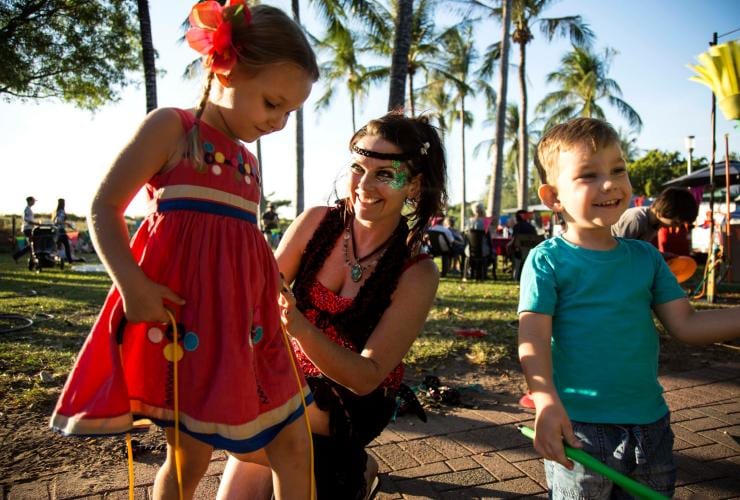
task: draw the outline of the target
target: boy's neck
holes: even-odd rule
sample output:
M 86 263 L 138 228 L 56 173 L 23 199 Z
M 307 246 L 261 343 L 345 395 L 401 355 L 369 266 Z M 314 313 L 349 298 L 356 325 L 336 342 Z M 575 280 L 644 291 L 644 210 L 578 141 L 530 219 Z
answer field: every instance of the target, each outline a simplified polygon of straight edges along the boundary
M 570 227 L 561 235 L 569 242 L 583 248 L 593 250 L 611 250 L 617 245 L 617 241 L 611 234 L 610 228 L 585 228 Z

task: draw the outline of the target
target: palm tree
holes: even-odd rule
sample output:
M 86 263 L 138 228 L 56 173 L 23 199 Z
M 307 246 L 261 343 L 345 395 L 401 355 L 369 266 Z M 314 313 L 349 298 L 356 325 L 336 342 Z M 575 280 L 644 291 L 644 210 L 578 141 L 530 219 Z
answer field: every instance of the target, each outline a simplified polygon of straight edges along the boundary
M 413 13 L 412 22 L 411 40 L 408 57 L 408 104 L 411 116 L 416 116 L 416 101 L 414 79 L 420 71 L 424 73 L 425 80 L 428 79 L 430 71 L 437 67 L 436 62 L 441 42 L 434 21 L 434 15 L 437 2 L 433 0 L 421 0 L 416 3 L 416 7 Z M 378 56 L 392 58 L 393 48 L 390 44 L 394 27 L 388 22 L 381 32 L 374 33 L 369 36 L 370 46 Z M 390 20 L 395 17 L 391 12 L 386 10 L 383 17 Z M 390 66 L 387 73 L 390 74 Z
M 548 41 L 552 41 L 556 36 L 563 37 L 568 36 L 574 45 L 588 45 L 593 38 L 593 33 L 583 21 L 581 16 L 569 16 L 558 18 L 543 18 L 539 17 L 542 13 L 555 0 L 512 0 L 512 21 L 515 28 L 511 38 L 520 47 L 519 78 L 521 97 L 520 108 L 521 116 L 519 133 L 520 137 L 519 174 L 522 181 L 518 195 L 519 208 L 526 209 L 527 205 L 528 152 L 527 115 L 526 60 L 526 45 L 534 39 L 530 28 L 537 22 L 540 26 L 541 31 Z
M 512 192 L 518 193 L 521 185 L 518 168 L 519 162 L 519 128 L 520 117 L 518 105 L 509 103 L 507 108 L 504 135 L 505 155 L 503 163 L 502 185 Z M 498 149 L 495 140 L 485 140 L 477 144 L 474 150 L 474 155 L 478 155 L 481 150 L 485 148 L 487 157 L 495 155 Z M 529 135 L 529 153 L 533 155 L 537 142 L 541 135 L 540 131 L 532 130 L 533 123 L 529 123 L 528 127 Z M 490 125 L 496 120 L 497 111 L 492 109 L 484 123 L 486 125 Z M 507 200 L 512 204 L 504 206 L 512 208 L 516 201 L 512 198 Z M 534 193 L 531 189 L 527 199 L 531 200 Z
M 137 0 L 137 4 L 142 50 L 144 74 L 145 78 L 146 108 L 147 113 L 157 108 L 156 68 L 155 63 L 155 59 L 156 53 L 153 45 L 150 14 L 149 11 L 148 0 Z
M 388 110 L 402 108 L 404 104 L 405 87 L 405 83 L 408 71 L 409 50 L 411 43 L 411 38 L 413 11 L 413 0 L 398 0 L 395 22 L 395 31 L 393 51 L 391 63 Z
M 431 82 L 422 89 L 419 100 L 422 105 L 428 108 L 427 115 L 435 119 L 441 135 L 441 139 L 444 144 L 446 135 L 449 129 L 449 124 L 454 121 L 457 113 L 455 103 L 447 89 L 446 80 L 440 79 Z
M 620 144 L 620 148 L 623 154 L 625 161 L 629 164 L 636 160 L 641 154 L 641 150 L 637 145 L 637 138 L 634 134 L 633 136 L 634 130 L 625 130 L 620 126 L 617 131 L 618 133 Z
M 476 87 L 486 92 L 488 98 L 492 100 L 492 91 L 484 82 L 478 79 L 473 82 L 470 81 L 473 74 L 473 67 L 478 57 L 477 51 L 474 46 L 473 28 L 469 22 L 450 28 L 441 35 L 444 49 L 444 54 L 440 68 L 435 71 L 438 79 L 446 80 L 448 85 L 453 91 L 453 102 L 457 103 L 456 121 L 460 121 L 461 129 L 461 172 L 462 194 L 460 225 L 462 231 L 466 218 L 466 163 L 465 128 L 473 125 L 473 114 L 466 109 L 466 98 L 474 96 Z
M 345 83 L 350 99 L 352 133 L 357 130 L 356 121 L 356 101 L 367 96 L 370 84 L 387 76 L 387 68 L 381 67 L 374 67 L 368 68 L 360 64 L 358 55 L 368 48 L 356 46 L 363 41 L 341 23 L 333 23 L 329 27 L 324 38 L 320 40 L 313 39 L 315 46 L 321 50 L 327 50 L 333 58 L 321 63 L 321 73 L 326 86 L 325 92 L 315 105 L 317 111 L 327 108 L 333 99 L 336 83 Z
M 296 111 L 296 217 L 302 213 L 304 209 L 304 140 L 303 117 L 303 107 L 301 106 Z M 301 25 L 299 0 L 292 0 L 291 5 L 293 17 L 296 23 Z M 261 197 L 260 217 L 264 207 L 264 197 Z M 258 143 L 258 150 L 260 148 Z
M 484 56 L 484 60 L 479 72 L 481 78 L 491 78 L 496 62 L 500 60 L 499 88 L 496 99 L 495 108 L 495 151 L 487 199 L 487 215 L 497 222 L 500 214 L 502 198 L 506 107 L 508 87 L 508 73 L 510 46 L 510 41 L 509 37 L 511 21 L 512 0 L 504 0 L 500 9 L 489 6 L 479 1 L 472 2 L 479 8 L 483 8 L 493 15 L 498 15 L 502 23 L 502 40 L 493 44 L 488 47 Z
M 546 95 L 536 108 L 537 113 L 549 116 L 544 129 L 578 116 L 605 119 L 604 109 L 597 102 L 604 99 L 620 113 L 637 132 L 642 128 L 642 121 L 636 111 L 620 97 L 622 93 L 616 81 L 607 76 L 612 57 L 617 53 L 613 50 L 607 48 L 601 57 L 586 48 L 574 47 L 572 51 L 564 55 L 559 69 L 547 75 L 546 79 L 547 83 L 556 83 L 559 89 Z

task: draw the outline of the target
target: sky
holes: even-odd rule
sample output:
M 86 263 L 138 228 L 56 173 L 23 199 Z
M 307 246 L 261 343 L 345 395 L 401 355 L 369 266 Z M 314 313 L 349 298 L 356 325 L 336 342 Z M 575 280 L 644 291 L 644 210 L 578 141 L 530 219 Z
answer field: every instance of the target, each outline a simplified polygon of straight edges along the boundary
M 617 50 L 609 74 L 621 87 L 622 97 L 641 115 L 644 126 L 636 141 L 639 148 L 686 152 L 683 139 L 688 135 L 696 136 L 694 157 L 710 157 L 711 140 L 710 111 L 711 94 L 707 87 L 687 80 L 693 73 L 685 66 L 706 49 L 714 31 L 721 35 L 740 28 L 740 0 L 622 0 L 616 1 L 564 0 L 554 3 L 544 12 L 543 17 L 581 15 L 596 35 L 594 49 L 601 52 L 606 46 Z M 28 194 L 37 198 L 35 212 L 52 212 L 59 197 L 66 199 L 68 213 L 86 214 L 97 186 L 116 155 L 126 143 L 145 114 L 144 84 L 126 88 L 119 102 L 107 105 L 93 113 L 76 109 L 71 105 L 48 100 L 22 103 L 0 101 L 0 143 L 4 156 L 0 189 L 0 214 L 21 214 Z M 352 133 L 349 100 L 345 92 L 338 91 L 330 108 L 317 114 L 313 105 L 324 92 L 324 82 L 319 79 L 305 106 L 305 206 L 324 204 L 331 198 L 338 175 L 346 168 L 349 157 L 347 143 Z M 150 3 L 154 44 L 158 52 L 157 69 L 164 73 L 158 80 L 158 106 L 192 107 L 199 97 L 200 81 L 184 81 L 180 74 L 196 54 L 185 44 L 178 44 L 181 23 L 192 3 L 180 0 L 157 0 Z M 295 191 L 294 120 L 290 121 L 283 131 L 262 138 L 264 191 L 270 199 L 294 199 Z M 526 47 L 530 120 L 535 106 L 552 88 L 545 83 L 545 76 L 558 68 L 561 57 L 571 48 L 568 41 L 547 42 L 537 28 L 532 42 Z M 475 145 L 494 136 L 494 127 L 485 124 L 485 104 L 482 99 L 472 103 L 476 124 L 466 131 L 467 201 L 482 199 L 486 190 L 485 181 L 491 169 L 491 160 L 483 154 L 473 155 Z M 460 126 L 453 126 L 446 140 L 450 201 L 459 204 L 462 188 Z M 386 112 L 388 90 L 387 85 L 374 87 L 369 98 L 358 107 L 357 126 Z M 724 134 L 729 134 L 730 151 L 740 151 L 740 129 L 717 112 L 718 160 L 724 157 Z M 479 24 L 474 34 L 479 51 L 500 38 L 501 26 L 492 19 Z M 313 34 L 322 30 L 312 7 L 304 0 L 301 5 L 305 25 Z M 508 102 L 518 102 L 520 93 L 515 66 L 510 71 Z M 144 196 L 140 193 L 128 208 L 127 215 L 142 215 L 147 211 Z M 629 127 L 606 103 L 607 117 L 616 127 Z M 455 24 L 456 18 L 441 13 L 437 18 L 438 28 Z M 265 2 L 290 11 L 288 0 Z M 281 216 L 294 217 L 295 206 L 281 208 Z M 740 31 L 719 39 L 720 43 L 740 38 Z M 512 66 L 518 63 L 519 52 L 513 47 L 510 57 Z M 256 153 L 255 143 L 246 146 Z M 498 88 L 498 75 L 491 84 Z

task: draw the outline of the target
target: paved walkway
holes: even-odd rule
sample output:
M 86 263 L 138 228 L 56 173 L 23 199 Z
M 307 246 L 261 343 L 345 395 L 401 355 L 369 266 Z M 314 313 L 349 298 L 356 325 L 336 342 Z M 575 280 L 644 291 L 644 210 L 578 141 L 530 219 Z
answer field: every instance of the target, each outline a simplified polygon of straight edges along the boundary
M 541 462 L 531 445 L 514 427 L 515 423 L 532 424 L 533 412 L 517 407 L 518 394 L 482 394 L 476 409 L 455 409 L 444 415 L 430 414 L 427 424 L 405 416 L 392 424 L 371 446 L 371 452 L 379 461 L 382 479 L 377 499 L 410 499 L 429 498 L 452 499 L 523 497 L 547 497 Z M 740 359 L 734 363 L 669 375 L 661 378 L 673 416 L 676 460 L 679 468 L 676 498 L 740 498 Z M 13 486 L 3 491 L 2 499 L 55 499 L 90 498 L 94 499 L 127 498 L 127 480 L 125 464 L 105 478 L 76 477 L 69 474 Z M 223 452 L 217 452 L 195 497 L 205 499 L 214 498 L 225 460 Z M 159 464 L 136 462 L 136 498 L 150 499 L 152 481 Z

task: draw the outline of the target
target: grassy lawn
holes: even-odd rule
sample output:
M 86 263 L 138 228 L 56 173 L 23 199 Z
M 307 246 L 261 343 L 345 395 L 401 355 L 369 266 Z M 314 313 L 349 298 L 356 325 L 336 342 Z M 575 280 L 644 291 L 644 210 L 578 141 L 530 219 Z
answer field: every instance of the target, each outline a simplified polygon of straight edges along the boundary
M 9 254 L 0 255 L 0 314 L 22 315 L 34 319 L 34 325 L 16 332 L 0 333 L 0 398 L 5 408 L 28 408 L 53 404 L 79 350 L 97 315 L 110 285 L 110 279 L 104 274 L 78 273 L 70 270 L 44 269 L 42 273 L 29 272 L 22 263 L 15 264 Z M 406 359 L 410 373 L 441 368 L 449 360 L 467 358 L 467 362 L 481 365 L 491 363 L 515 353 L 516 331 L 510 324 L 515 318 L 518 287 L 511 281 L 462 282 L 458 277 L 442 278 L 435 303 L 422 334 L 413 346 Z M 478 339 L 459 337 L 454 333 L 456 328 L 480 328 L 488 334 Z M 8 328 L 19 322 L 0 318 L 0 331 Z M 53 381 L 43 382 L 39 374 L 44 371 L 53 376 Z

